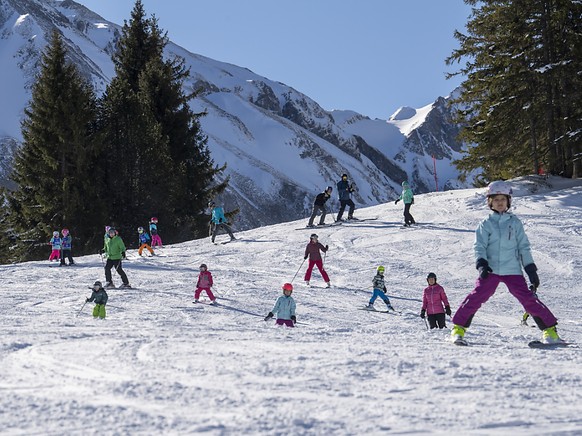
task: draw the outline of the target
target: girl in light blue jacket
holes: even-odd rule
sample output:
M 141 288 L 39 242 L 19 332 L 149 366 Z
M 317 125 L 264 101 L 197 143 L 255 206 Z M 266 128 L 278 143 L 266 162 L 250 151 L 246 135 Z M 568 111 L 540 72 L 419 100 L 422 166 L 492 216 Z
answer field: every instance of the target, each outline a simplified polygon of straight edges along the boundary
M 475 288 L 465 299 L 453 317 L 454 326 L 451 335 L 458 344 L 464 342 L 464 332 L 469 327 L 476 312 L 495 292 L 500 283 L 504 283 L 510 292 L 533 317 L 538 326 L 543 332 L 542 342 L 549 343 L 562 342 L 556 331 L 557 319 L 552 313 L 537 297 L 535 291 L 540 284 L 536 266 L 533 260 L 529 241 L 525 233 L 522 222 L 510 212 L 512 188 L 506 182 L 496 181 L 489 185 L 487 195 L 488 206 L 493 212 L 489 217 L 480 223 L 476 231 L 474 246 L 476 264 L 479 274 Z M 529 289 L 522 273 L 522 266 L 531 282 Z
M 296 304 L 294 300 L 291 296 L 293 289 L 292 283 L 285 283 L 283 286 L 283 295 L 278 298 L 272 310 L 265 318 L 265 322 L 274 317 L 275 312 L 277 315 L 276 325 L 285 325 L 289 327 L 294 327 L 296 322 L 296 317 L 295 312 L 296 308 Z

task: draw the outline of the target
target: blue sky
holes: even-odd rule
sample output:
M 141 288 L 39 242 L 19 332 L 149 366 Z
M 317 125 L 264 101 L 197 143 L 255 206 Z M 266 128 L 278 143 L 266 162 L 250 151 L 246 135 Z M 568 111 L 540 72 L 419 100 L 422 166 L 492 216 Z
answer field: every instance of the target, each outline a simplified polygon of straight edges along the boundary
M 445 81 L 445 74 L 458 68 L 446 66 L 444 60 L 458 45 L 452 34 L 456 29 L 463 32 L 471 9 L 461 0 L 299 0 L 288 1 L 267 0 L 141 0 L 149 17 L 153 13 L 172 41 L 195 53 L 248 68 L 258 74 L 293 87 L 316 101 L 325 109 L 351 109 L 373 118 L 387 118 L 401 106 L 423 107 L 441 96 L 448 95 L 461 81 L 461 77 Z M 122 25 L 124 19 L 129 19 L 135 0 L 76 0 L 108 20 Z

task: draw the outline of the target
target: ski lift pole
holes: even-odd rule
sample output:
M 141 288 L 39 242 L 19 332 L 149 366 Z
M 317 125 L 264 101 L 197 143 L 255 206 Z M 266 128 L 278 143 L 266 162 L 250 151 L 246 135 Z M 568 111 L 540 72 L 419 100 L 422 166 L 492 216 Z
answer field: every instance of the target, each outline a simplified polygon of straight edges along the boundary
M 305 262 L 306 259 L 304 257 L 304 259 L 297 271 L 293 277 L 290 283 L 294 283 L 293 282 L 299 272 L 301 268 Z

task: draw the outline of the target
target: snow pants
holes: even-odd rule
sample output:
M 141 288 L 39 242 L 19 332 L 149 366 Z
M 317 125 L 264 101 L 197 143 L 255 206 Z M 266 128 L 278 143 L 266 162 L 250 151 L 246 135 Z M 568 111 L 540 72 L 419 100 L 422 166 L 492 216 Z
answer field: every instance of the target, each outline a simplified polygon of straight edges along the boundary
M 340 208 L 338 212 L 337 219 L 337 221 L 340 221 L 345 210 L 346 206 L 349 206 L 348 215 L 348 219 L 352 219 L 355 207 L 355 206 L 354 202 L 350 199 L 348 200 L 340 200 Z
M 387 304 L 390 304 L 390 302 L 388 298 L 384 292 L 382 290 L 378 289 L 374 289 L 373 294 L 369 302 L 370 304 L 374 304 L 375 300 L 379 297 Z
M 154 250 L 151 248 L 149 244 L 145 243 L 143 245 L 142 243 L 138 249 L 138 253 L 141 257 L 144 248 L 146 248 L 152 255 L 154 254 Z
M 65 259 L 68 259 L 69 265 L 73 265 L 74 263 L 70 249 L 62 249 L 61 254 L 61 259 L 60 257 L 61 262 L 60 263 L 61 265 L 65 265 Z
M 195 297 L 196 300 L 198 300 L 201 294 L 202 290 L 206 291 L 207 294 L 211 301 L 215 301 L 215 297 L 210 288 L 209 287 L 207 288 L 196 288 L 194 297 Z
M 53 249 L 49 257 L 48 261 L 56 260 L 60 259 L 61 255 L 61 253 L 60 249 Z
M 314 205 L 313 208 L 312 214 L 309 220 L 308 225 L 308 226 L 312 226 L 314 225 L 314 221 L 317 216 L 317 215 L 321 210 L 321 216 L 319 221 L 319 225 L 323 225 L 325 222 L 325 218 L 327 214 L 327 210 L 325 206 L 326 205 L 319 206 L 321 205 Z
M 292 320 L 282 319 L 278 318 L 276 321 L 276 324 L 279 325 L 284 325 L 288 327 L 294 327 L 294 324 Z
M 437 328 L 442 329 L 446 327 L 445 320 L 445 313 L 439 313 L 437 314 L 433 314 L 427 315 L 427 319 L 431 330 L 432 329 Z
M 323 278 L 326 283 L 330 281 L 329 277 L 323 267 L 323 261 L 320 259 L 315 261 L 310 259 L 309 262 L 304 278 L 305 281 L 310 281 L 312 272 L 314 266 L 317 266 Z
M 107 259 L 105 266 L 105 273 L 106 281 L 112 283 L 112 275 L 111 270 L 114 266 L 119 275 L 121 276 L 123 284 L 128 285 L 129 283 L 127 276 L 122 268 L 121 259 L 115 260 Z
M 216 235 L 217 235 L 219 229 L 223 229 L 227 232 L 231 239 L 235 239 L 235 238 L 230 228 L 227 224 L 223 223 L 217 223 L 219 224 L 215 224 L 212 232 L 211 241 L 214 243 Z
M 415 221 L 413 217 L 410 212 L 410 210 L 412 203 L 405 203 L 404 209 L 404 213 L 403 213 L 406 225 L 415 224 Z
M 102 319 L 104 319 L 106 316 L 106 312 L 105 305 L 103 304 L 96 304 L 93 310 L 93 317 L 97 318 L 98 317 Z
M 478 278 L 474 289 L 464 300 L 452 319 L 454 324 L 467 328 L 470 326 L 473 317 L 479 309 L 495 292 L 500 282 L 504 283 L 507 287 L 509 291 L 522 305 L 526 312 L 530 313 L 541 330 L 557 325 L 557 320 L 550 310 L 538 299 L 536 294 L 529 289 L 523 275 L 505 275 L 503 276 L 491 273 L 486 279 Z
M 151 245 L 152 247 L 157 246 L 162 247 L 163 244 L 162 243 L 161 237 L 157 234 L 152 234 L 152 241 Z

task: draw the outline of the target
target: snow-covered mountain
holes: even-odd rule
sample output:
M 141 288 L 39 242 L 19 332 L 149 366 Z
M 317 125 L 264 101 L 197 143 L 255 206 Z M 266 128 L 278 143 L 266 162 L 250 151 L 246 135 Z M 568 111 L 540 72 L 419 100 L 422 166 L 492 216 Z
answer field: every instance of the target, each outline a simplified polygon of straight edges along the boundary
M 216 164 L 228 163 L 227 173 L 231 181 L 229 189 L 220 200 L 227 208 L 240 207 L 238 228 L 247 228 L 299 218 L 309 213 L 314 196 L 326 186 L 335 184 L 345 171 L 358 187 L 354 200 L 359 207 L 378 204 L 394 198 L 402 181 L 408 178 L 416 192 L 435 191 L 435 165 L 437 171 L 439 190 L 464 186 L 457 181 L 458 173 L 450 162 L 457 157 L 462 146 L 455 139 L 459 127 L 451 122 L 451 113 L 445 98 L 438 98 L 434 103 L 420 109 L 402 108 L 389 120 L 372 119 L 351 111 L 326 111 L 307 96 L 288 86 L 261 76 L 245 68 L 221 62 L 189 52 L 185 49 L 170 42 L 166 52 L 183 57 L 191 70 L 191 80 L 185 85 L 192 89 L 204 89 L 201 97 L 192 103 L 195 110 L 209 112 L 202 122 L 202 127 L 209 138 L 209 147 Z M 71 0 L 0 0 L 0 96 L 0 151 L 3 156 L 11 156 L 21 140 L 20 123 L 39 64 L 39 57 L 53 28 L 58 28 L 62 33 L 72 60 L 93 84 L 98 93 L 102 92 L 114 74 L 111 56 L 121 28 Z M 0 169 L 0 179 L 5 182 L 12 159 L 3 159 Z
M 3 299 L 0 308 L 0 433 L 8 435 L 283 435 L 382 435 L 387 434 L 488 435 L 581 435 L 582 307 L 580 276 L 582 265 L 582 180 L 525 178 L 511 182 L 515 192 L 511 206 L 525 225 L 541 281 L 538 295 L 557 317 L 560 336 L 576 344 L 564 349 L 544 350 L 528 349 L 527 342 L 541 337 L 539 329 L 519 325 L 524 311 L 503 285 L 478 313 L 466 335 L 469 347 L 458 347 L 447 341 L 449 329 L 429 331 L 418 315 L 428 272 L 435 272 L 455 312 L 477 278 L 473 256 L 474 229 L 488 214 L 482 188 L 418 195 L 412 212 L 420 225 L 402 229 L 402 207 L 390 203 L 360 210 L 360 217 L 378 219 L 317 229 L 321 242 L 330 246 L 324 262 L 333 287 L 327 290 L 318 272 L 313 273 L 311 289 L 303 285 L 303 252 L 312 230 L 299 229 L 306 221 L 289 222 L 237 233 L 238 241 L 214 246 L 208 238 L 165 247 L 154 257 L 140 257 L 131 249 L 123 266 L 134 289 L 110 289 L 106 320 L 92 319 L 92 302 L 83 306 L 94 280 L 105 280 L 100 256 L 75 257 L 78 267 L 51 267 L 47 260 L 0 266 Z M 281 284 L 293 280 L 298 324 L 293 330 L 262 321 L 281 292 Z M 378 265 L 385 265 L 388 294 L 400 315 L 359 311 L 370 299 L 372 278 Z M 206 263 L 213 274 L 219 307 L 192 304 L 199 264 Z M 230 239 L 221 234 L 216 243 Z

